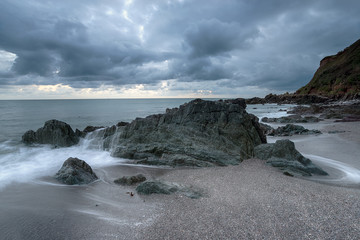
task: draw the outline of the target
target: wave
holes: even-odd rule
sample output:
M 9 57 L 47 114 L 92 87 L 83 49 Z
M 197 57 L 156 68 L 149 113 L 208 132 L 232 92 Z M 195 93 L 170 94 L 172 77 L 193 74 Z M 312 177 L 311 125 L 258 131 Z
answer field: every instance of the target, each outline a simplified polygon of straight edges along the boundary
M 344 185 L 359 185 L 360 183 L 360 170 L 352 166 L 337 160 L 327 158 L 315 155 L 307 154 L 302 154 L 306 157 L 310 159 L 315 163 L 322 166 L 322 167 L 331 169 L 335 170 L 335 172 L 333 171 L 332 170 L 333 174 L 330 174 L 331 176 L 327 178 L 321 178 L 315 180 L 318 180 L 324 181 L 326 182 Z
M 78 145 L 66 148 L 54 148 L 49 145 L 41 145 L 27 146 L 21 143 L 12 141 L 8 141 L 0 143 L 0 189 L 14 182 L 21 183 L 30 182 L 35 179 L 47 176 L 53 176 L 59 170 L 66 159 L 70 157 L 76 157 L 85 161 L 91 166 L 96 169 L 101 167 L 108 166 L 124 162 L 124 159 L 111 157 L 110 152 L 103 150 L 103 140 L 99 135 L 102 131 L 98 131 L 90 134 L 85 138 L 80 141 Z

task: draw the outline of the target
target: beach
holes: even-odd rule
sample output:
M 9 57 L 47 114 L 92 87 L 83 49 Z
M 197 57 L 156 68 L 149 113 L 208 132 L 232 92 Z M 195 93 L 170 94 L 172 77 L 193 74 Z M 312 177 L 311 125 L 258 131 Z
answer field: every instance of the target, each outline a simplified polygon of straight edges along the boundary
M 116 165 L 94 169 L 99 176 L 100 180 L 89 185 L 79 186 L 66 186 L 59 184 L 50 176 L 25 183 L 15 183 L 2 190 L 0 197 L 0 231 L 3 239 L 356 239 L 360 230 L 360 224 L 358 220 L 360 216 L 360 184 L 343 181 L 344 173 L 338 170 L 334 171 L 335 176 L 324 177 L 324 179 L 290 177 L 256 159 L 249 159 L 236 166 L 203 168 L 159 168 L 128 165 L 123 163 Z M 334 123 L 329 121 L 312 125 L 307 128 L 316 127 L 324 132 L 322 135 L 312 136 L 290 137 L 295 143 L 297 149 L 305 155 L 313 155 L 342 161 L 349 166 L 353 166 L 359 170 L 359 163 L 355 157 L 360 155 L 359 142 L 359 123 Z M 112 180 L 125 175 L 134 175 L 142 172 L 147 178 L 191 186 L 202 190 L 203 196 L 198 199 L 191 199 L 181 194 L 165 195 L 156 194 L 145 196 L 136 194 L 135 187 L 126 187 L 114 184 Z M 326 131 L 346 131 L 341 133 L 331 134 Z M 130 196 L 129 192 L 134 192 L 134 197 Z M 327 170 L 326 166 L 320 165 Z

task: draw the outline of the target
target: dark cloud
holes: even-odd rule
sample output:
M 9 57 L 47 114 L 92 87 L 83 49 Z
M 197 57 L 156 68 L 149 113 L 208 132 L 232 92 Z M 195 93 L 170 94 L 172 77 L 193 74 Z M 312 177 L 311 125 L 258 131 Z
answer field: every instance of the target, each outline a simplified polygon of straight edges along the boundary
M 278 90 L 295 90 L 309 81 L 324 56 L 334 54 L 358 39 L 360 30 L 360 20 L 358 16 L 359 2 L 354 0 L 338 1 L 334 0 L 302 1 L 265 0 L 245 1 L 232 0 L 226 1 L 212 0 L 187 1 L 155 1 L 135 0 L 131 2 L 106 0 L 101 2 L 81 0 L 77 1 L 39 1 L 2 0 L 0 4 L 0 50 L 16 54 L 17 58 L 10 69 L 6 71 L 0 67 L 0 85 L 51 84 L 64 83 L 76 88 L 87 87 L 97 87 L 105 85 L 154 84 L 162 80 L 175 79 L 183 84 L 180 88 L 187 82 L 217 82 L 211 86 L 221 87 L 225 89 L 246 86 L 256 86 Z

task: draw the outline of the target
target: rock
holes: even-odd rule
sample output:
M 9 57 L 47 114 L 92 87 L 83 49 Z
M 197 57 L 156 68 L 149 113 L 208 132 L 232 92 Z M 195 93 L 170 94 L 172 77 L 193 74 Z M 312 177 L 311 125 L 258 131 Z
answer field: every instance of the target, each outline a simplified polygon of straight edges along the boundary
M 125 122 L 121 121 L 122 122 L 118 122 L 116 126 L 119 127 L 125 126 L 129 124 L 129 122 Z
M 273 123 L 312 123 L 319 122 L 320 120 L 319 118 L 312 116 L 307 116 L 303 117 L 300 115 L 289 115 L 291 116 L 287 116 L 278 118 L 271 118 L 265 117 L 261 119 L 262 122 Z
M 261 129 L 257 118 L 253 115 L 247 113 L 244 108 L 244 101 L 238 100 L 233 102 L 217 101 L 206 101 L 198 99 L 172 109 L 168 109 L 165 114 L 152 115 L 145 118 L 138 118 L 129 124 L 116 130 L 115 138 L 111 141 L 112 156 L 137 160 L 142 164 L 181 166 L 225 166 L 231 164 L 237 164 L 243 160 L 252 156 L 254 147 L 262 143 L 266 142 L 266 138 Z
M 260 123 L 260 126 L 262 130 L 264 135 L 268 135 L 272 133 L 274 130 L 274 128 L 266 124 L 262 123 Z
M 325 171 L 315 165 L 308 159 L 301 155 L 295 148 L 294 143 L 287 139 L 285 140 L 279 140 L 274 143 L 268 144 L 263 144 L 255 147 L 255 157 L 263 160 L 267 160 L 267 164 L 278 168 L 285 173 L 293 175 L 310 176 L 313 174 L 322 175 L 328 175 Z
M 64 122 L 56 120 L 50 120 L 44 123 L 44 127 L 40 128 L 35 132 L 31 130 L 26 132 L 22 137 L 22 141 L 27 144 L 37 143 L 44 144 L 51 144 L 58 147 L 68 147 L 76 144 L 79 142 L 79 138 L 68 124 Z
M 268 103 L 287 104 L 304 104 L 323 103 L 329 102 L 332 100 L 328 98 L 323 96 L 322 96 L 311 94 L 304 95 L 300 94 L 291 94 L 287 93 L 278 95 L 269 93 L 267 96 L 263 97 L 265 98 L 260 98 L 256 97 L 248 99 L 245 100 L 247 104 L 264 104 Z
M 312 130 L 306 129 L 302 126 L 290 124 L 285 125 L 287 126 L 278 127 L 277 129 L 273 129 L 268 135 L 273 136 L 284 136 L 301 135 L 320 134 L 321 134 L 321 131 L 317 130 Z
M 25 133 L 22 137 L 22 141 L 27 144 L 31 144 L 37 142 L 36 133 L 32 130 L 30 130 L 26 132 Z
M 159 181 L 150 181 L 148 182 L 144 182 L 139 185 L 136 189 L 137 192 L 142 195 L 159 194 L 165 194 L 167 195 L 172 194 L 177 192 L 190 198 L 197 199 L 201 197 L 202 195 L 201 191 L 197 190 L 184 186 L 174 183 L 167 183 Z
M 81 132 L 87 133 L 92 132 L 99 129 L 104 128 L 103 126 L 88 126 Z
M 98 179 L 98 178 L 89 165 L 84 161 L 77 158 L 68 158 L 63 164 L 61 168 L 54 177 L 61 182 L 70 185 L 79 184 L 87 184 L 92 182 Z
M 114 180 L 114 183 L 122 185 L 133 185 L 142 182 L 146 181 L 146 177 L 144 175 L 140 174 L 139 174 L 135 176 L 125 176 L 121 178 Z

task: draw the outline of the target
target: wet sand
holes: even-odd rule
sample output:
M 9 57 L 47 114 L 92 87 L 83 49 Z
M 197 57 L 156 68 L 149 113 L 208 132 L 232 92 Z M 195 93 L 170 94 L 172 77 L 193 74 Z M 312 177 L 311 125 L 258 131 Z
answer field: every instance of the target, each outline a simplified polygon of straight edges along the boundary
M 360 185 L 335 184 L 331 185 L 305 179 L 289 177 L 282 174 L 278 170 L 266 165 L 260 160 L 250 159 L 237 166 L 196 169 L 162 169 L 119 165 L 95 170 L 101 180 L 86 186 L 66 186 L 58 184 L 50 177 L 25 184 L 13 184 L 0 192 L 0 239 L 357 239 L 360 231 Z M 337 123 L 327 122 L 314 125 L 318 129 L 345 130 L 345 133 L 331 134 L 325 133 L 318 136 L 292 137 L 298 150 L 305 154 L 319 156 L 343 162 L 360 170 L 358 156 L 360 156 L 359 139 L 360 123 Z M 190 199 L 179 194 L 171 195 L 130 196 L 127 192 L 134 191 L 135 187 L 125 187 L 114 184 L 113 180 L 124 175 L 131 175 L 141 173 L 151 179 L 156 179 L 188 185 L 203 189 L 204 197 L 197 199 Z

